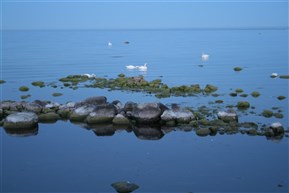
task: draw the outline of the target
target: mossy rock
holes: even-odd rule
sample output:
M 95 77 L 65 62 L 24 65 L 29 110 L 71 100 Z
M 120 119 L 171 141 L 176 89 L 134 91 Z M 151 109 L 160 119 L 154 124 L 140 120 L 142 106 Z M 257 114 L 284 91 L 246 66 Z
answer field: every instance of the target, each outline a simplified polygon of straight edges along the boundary
M 37 81 L 30 83 L 34 86 L 43 87 L 45 87 L 45 83 L 42 81 Z
M 235 66 L 234 71 L 241 71 L 243 69 L 240 67 L 236 67 Z
M 279 113 L 274 113 L 273 116 L 277 118 L 282 119 L 284 117 L 283 114 Z
M 19 91 L 25 92 L 29 91 L 29 87 L 25 86 L 21 86 L 20 88 L 19 86 Z
M 255 129 L 251 129 L 247 131 L 247 134 L 253 136 L 257 135 L 257 130 Z
M 260 93 L 256 91 L 255 91 L 251 93 L 251 96 L 256 98 L 260 96 Z
M 244 98 L 248 96 L 248 94 L 241 94 L 240 97 L 244 97 Z
M 52 96 L 56 97 L 64 95 L 61 93 L 53 93 Z
M 63 108 L 65 109 L 59 109 L 57 112 L 61 118 L 66 119 L 68 119 L 71 113 L 71 110 L 67 108 Z
M 118 77 L 125 77 L 125 74 L 121 73 L 122 74 L 118 74 Z
M 284 79 L 289 79 L 289 75 L 280 75 L 279 78 Z
M 224 102 L 223 100 L 215 100 L 215 104 L 216 103 L 220 104 Z
M 19 98 L 24 99 L 26 99 L 32 96 L 29 94 L 27 95 L 23 95 Z
M 283 100 L 287 98 L 284 96 L 278 96 L 277 99 L 279 100 Z
M 214 86 L 210 84 L 207 84 L 204 90 L 204 92 L 209 93 L 210 93 L 214 92 L 218 90 L 218 87 Z
M 240 93 L 244 92 L 243 89 L 239 88 L 238 87 L 235 91 L 236 93 Z
M 46 123 L 53 123 L 60 119 L 60 116 L 57 114 L 53 112 L 51 112 L 44 114 L 40 114 L 38 117 L 39 122 Z
M 270 110 L 263 110 L 262 115 L 267 118 L 269 118 L 273 116 L 273 112 Z
M 210 135 L 211 131 L 209 128 L 201 128 L 196 130 L 196 134 L 199 136 L 203 136 L 201 137 L 206 136 Z
M 0 84 L 6 83 L 6 81 L 2 80 L 0 80 Z
M 237 96 L 237 93 L 230 93 L 230 96 L 235 97 Z
M 250 107 L 250 103 L 246 101 L 239 101 L 237 104 L 237 108 L 240 109 L 248 109 Z

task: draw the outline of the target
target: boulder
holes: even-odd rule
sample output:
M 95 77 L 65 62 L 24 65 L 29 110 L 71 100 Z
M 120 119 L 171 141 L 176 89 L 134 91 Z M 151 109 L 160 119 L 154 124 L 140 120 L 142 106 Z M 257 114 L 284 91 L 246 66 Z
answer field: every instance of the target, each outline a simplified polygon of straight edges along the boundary
M 228 109 L 227 111 L 219 111 L 217 115 L 219 117 L 217 118 L 225 122 L 238 122 L 238 117 L 236 112 L 232 109 Z
M 166 110 L 162 113 L 161 118 L 162 120 L 167 122 L 175 120 L 178 123 L 188 123 L 195 118 L 192 112 L 188 110 L 182 109 L 178 109 L 174 108 L 174 110 Z
M 163 112 L 160 106 L 161 106 L 160 103 L 140 103 L 142 104 L 138 104 L 132 108 L 131 114 L 131 118 L 136 120 L 137 122 L 144 123 L 149 123 L 156 122 L 160 120 L 160 117 Z
M 50 113 L 41 114 L 38 116 L 39 122 L 48 123 L 53 123 L 57 121 L 59 118 L 60 120 L 60 116 L 56 113 L 52 112 L 48 112 Z
M 88 106 L 84 105 L 86 106 L 82 106 L 75 109 L 71 112 L 70 116 L 70 120 L 76 122 L 80 122 L 84 121 L 87 116 L 92 112 L 94 111 L 96 107 L 94 106 Z
M 125 116 L 121 114 L 117 114 L 112 121 L 114 123 L 112 124 L 119 125 L 129 125 L 130 123 L 130 122 Z
M 285 131 L 284 128 L 281 123 L 277 122 L 273 123 L 269 126 L 269 127 L 265 129 L 265 135 L 268 137 L 279 136 L 283 136 Z
M 85 105 L 89 106 L 87 105 L 102 105 L 107 103 L 107 98 L 104 96 L 94 96 L 96 97 L 91 97 L 86 99 L 83 101 L 76 104 L 76 107 L 80 107 Z
M 37 114 L 41 113 L 42 109 L 42 106 L 36 103 L 32 102 L 33 103 L 24 103 L 23 105 L 23 109 L 26 111 L 33 112 Z
M 196 134 L 199 136 L 206 136 L 211 134 L 211 130 L 208 128 L 200 128 L 196 130 Z
M 38 118 L 36 114 L 32 112 L 19 112 L 8 115 L 6 118 L 5 118 L 3 127 L 6 129 L 25 129 L 34 128 L 38 126 Z
M 136 184 L 132 183 L 128 181 L 119 181 L 121 182 L 116 182 L 111 184 L 111 186 L 117 191 L 115 192 L 122 193 L 128 193 L 132 192 L 140 187 Z
M 107 123 L 112 121 L 115 116 L 117 112 L 117 111 L 116 107 L 112 104 L 108 104 L 106 105 L 102 105 L 96 106 L 96 108 L 92 111 L 94 112 L 89 113 L 89 114 L 86 119 L 86 121 L 89 125 L 90 124 Z

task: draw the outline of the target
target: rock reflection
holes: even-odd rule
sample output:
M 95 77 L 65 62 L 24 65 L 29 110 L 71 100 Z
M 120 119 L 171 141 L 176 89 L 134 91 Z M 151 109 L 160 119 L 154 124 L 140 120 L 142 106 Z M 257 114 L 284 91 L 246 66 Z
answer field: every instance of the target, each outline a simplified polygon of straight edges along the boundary
M 38 133 L 38 125 L 37 127 L 31 128 L 20 129 L 20 128 L 17 129 L 13 128 L 15 129 L 9 128 L 4 128 L 5 132 L 9 135 L 11 136 L 22 137 L 36 136 Z
M 157 140 L 161 139 L 164 135 L 164 134 L 161 129 L 161 127 L 155 126 L 141 125 L 143 126 L 137 126 L 133 128 L 133 131 L 137 138 L 144 140 Z

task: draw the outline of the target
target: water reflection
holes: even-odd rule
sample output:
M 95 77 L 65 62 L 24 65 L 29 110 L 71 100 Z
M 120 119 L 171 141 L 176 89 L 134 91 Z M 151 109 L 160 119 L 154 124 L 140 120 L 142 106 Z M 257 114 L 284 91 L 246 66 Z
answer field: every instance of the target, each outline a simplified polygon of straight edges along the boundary
M 152 125 L 125 125 L 103 124 L 89 124 L 77 122 L 70 122 L 73 124 L 85 129 L 93 132 L 97 136 L 112 136 L 117 133 L 123 132 L 132 133 L 139 139 L 144 140 L 159 140 L 163 138 L 167 134 L 173 131 L 180 132 L 195 132 L 196 135 L 200 137 L 212 136 L 221 135 L 230 135 L 235 134 L 259 137 L 263 137 L 270 141 L 277 142 L 281 141 L 284 138 L 289 138 L 288 131 L 287 129 L 285 132 L 277 133 L 269 133 L 263 130 L 253 129 L 245 129 L 241 127 L 235 126 L 233 130 L 229 128 L 225 129 L 224 128 L 210 127 L 199 128 L 188 125 L 185 125 L 176 127 L 156 124 Z M 33 128 L 19 129 L 10 129 L 4 128 L 6 133 L 11 136 L 24 137 L 34 136 L 38 134 L 38 127 Z
M 11 136 L 21 137 L 36 136 L 38 133 L 38 127 L 36 127 L 32 128 L 18 129 L 4 128 L 4 129 L 7 134 Z

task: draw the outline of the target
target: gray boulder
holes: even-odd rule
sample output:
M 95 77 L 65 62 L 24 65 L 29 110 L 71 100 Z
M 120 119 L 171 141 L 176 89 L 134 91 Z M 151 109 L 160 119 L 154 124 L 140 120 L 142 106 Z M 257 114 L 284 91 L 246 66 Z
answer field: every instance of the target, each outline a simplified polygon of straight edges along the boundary
M 137 122 L 144 123 L 151 122 L 149 123 L 155 122 L 160 120 L 160 117 L 163 112 L 163 111 L 161 108 L 161 107 L 160 103 L 140 103 L 142 104 L 137 104 L 136 106 L 132 108 L 131 114 L 131 118 L 136 120 Z
M 70 120 L 76 122 L 80 122 L 84 121 L 87 116 L 92 112 L 94 111 L 96 107 L 94 106 L 82 106 L 80 107 L 79 107 L 73 110 L 70 115 Z
M 195 118 L 192 112 L 188 110 L 182 109 L 175 109 L 173 110 L 165 110 L 161 116 L 161 118 L 162 120 L 167 122 L 176 121 L 179 123 L 188 123 Z
M 86 119 L 86 121 L 89 125 L 90 124 L 107 123 L 112 121 L 115 116 L 117 112 L 117 111 L 116 107 L 112 104 L 108 104 L 106 105 L 102 105 L 96 106 L 96 107 L 93 112 L 89 113 L 89 114 Z
M 42 111 L 43 106 L 42 108 L 42 106 L 36 103 L 32 102 L 33 103 L 24 103 L 23 105 L 23 109 L 26 111 L 33 112 L 37 114 L 41 113 Z
M 102 105 L 107 103 L 107 98 L 104 96 L 94 96 L 96 97 L 91 97 L 86 99 L 83 101 L 76 104 L 76 107 L 84 106 L 85 105 Z
M 130 122 L 125 116 L 121 114 L 117 114 L 112 121 L 114 123 L 112 124 L 119 125 L 129 125 L 130 123 Z
M 19 112 L 8 115 L 6 118 L 5 118 L 3 127 L 7 129 L 25 129 L 34 128 L 38 126 L 38 118 L 36 114 L 32 112 Z

